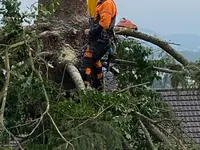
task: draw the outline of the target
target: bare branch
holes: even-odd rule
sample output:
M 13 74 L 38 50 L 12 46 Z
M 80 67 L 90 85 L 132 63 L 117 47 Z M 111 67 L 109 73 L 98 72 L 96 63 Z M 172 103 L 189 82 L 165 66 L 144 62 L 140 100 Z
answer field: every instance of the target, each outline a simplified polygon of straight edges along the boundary
M 17 128 L 29 125 L 29 126 L 33 126 L 35 124 L 39 121 L 39 118 L 32 120 L 26 123 L 14 126 L 7 128 L 10 129 Z
M 8 90 L 10 79 L 10 66 L 8 53 L 8 49 L 6 49 L 5 54 L 5 59 L 6 57 L 5 61 L 6 71 L 7 72 L 6 76 L 6 80 L 3 88 L 1 92 L 2 96 L 0 96 L 2 98 L 2 102 L 0 112 L 0 123 L 3 127 L 4 122 L 3 124 L 4 120 L 4 114 L 6 102 L 7 98 Z
M 32 31 L 33 30 L 47 30 L 51 29 L 51 23 L 49 22 L 45 23 L 39 23 L 32 25 L 24 26 L 24 30 Z
M 173 73 L 182 73 L 182 71 L 172 70 L 166 68 L 154 67 L 153 66 L 153 70 L 160 72 L 172 74 Z
M 189 61 L 179 53 L 166 42 L 161 40 L 158 38 L 144 33 L 133 30 L 127 30 L 125 29 L 123 30 L 116 27 L 115 28 L 116 34 L 124 35 L 126 36 L 130 36 L 141 39 L 145 41 L 149 42 L 158 46 L 164 50 L 169 54 L 176 60 L 181 63 L 181 64 L 185 66 L 189 64 Z
M 85 89 L 85 85 L 84 84 L 81 76 L 77 68 L 71 63 L 67 63 L 66 66 L 67 71 L 73 80 L 76 86 L 77 90 L 84 90 Z
M 182 142 L 182 141 L 177 138 L 172 134 L 168 132 L 165 128 L 158 124 L 155 125 L 162 130 L 164 131 L 162 132 L 164 132 L 168 135 L 172 137 L 177 143 L 178 144 L 182 147 L 183 150 L 187 150 L 187 149 Z
M 156 127 L 154 127 L 156 126 L 152 124 L 147 122 L 144 122 L 145 125 L 150 133 L 155 137 L 161 141 L 163 141 L 166 145 L 167 143 L 167 145 L 169 148 L 172 147 L 171 143 L 170 142 L 164 134 Z
M 120 59 L 114 59 L 116 60 L 112 60 L 112 64 L 113 63 L 125 65 L 135 65 L 133 66 L 137 67 L 137 63 L 133 61 L 129 61 Z M 174 73 L 181 73 L 182 71 L 173 70 L 165 68 L 157 67 L 153 67 L 153 70 L 156 71 L 166 73 L 171 73 L 169 74 Z M 105 59 L 100 59 L 104 62 L 108 60 Z
M 182 141 L 177 138 L 172 134 L 168 132 L 165 128 L 158 124 L 157 123 L 157 122 L 140 113 L 139 112 L 135 112 L 135 113 L 140 119 L 144 121 L 152 124 L 159 128 L 163 131 L 168 135 L 172 137 L 177 143 L 178 144 L 182 147 L 183 150 L 187 150 L 187 149 L 182 142 Z
M 16 142 L 20 149 L 23 150 L 23 149 L 19 142 L 13 134 L 8 131 L 4 124 L 4 116 L 6 101 L 7 99 L 8 89 L 10 81 L 10 63 L 8 53 L 8 49 L 6 49 L 5 54 L 5 64 L 7 73 L 6 76 L 6 80 L 3 88 L 2 91 L 3 89 L 2 93 L 1 91 L 2 97 L 0 96 L 2 98 L 2 102 L 0 112 L 0 125 L 1 129 L 6 131 Z
M 50 37 L 48 36 L 56 37 L 60 37 L 60 33 L 57 31 L 45 31 L 41 33 L 40 32 L 39 37 Z
M 180 125 L 180 121 L 182 121 L 183 120 L 177 119 L 171 119 L 165 118 L 157 121 L 156 122 L 156 123 L 169 122 L 179 122 Z
M 110 61 L 113 63 L 120 64 L 125 65 L 123 64 L 128 65 L 132 65 L 137 66 L 137 63 L 133 61 L 124 60 L 120 59 L 115 59 Z M 106 59 L 101 59 L 101 61 L 105 62 L 108 60 Z
M 135 112 L 135 113 L 142 121 L 146 121 L 150 123 L 155 124 L 157 122 L 153 120 L 142 114 L 138 112 Z
M 51 52 L 45 51 L 47 52 L 43 51 L 45 52 L 41 52 L 36 55 L 39 57 L 46 57 L 54 55 L 53 54 L 53 52 Z
M 117 92 L 117 94 L 122 93 L 132 88 L 136 88 L 137 87 L 146 85 L 150 83 L 151 82 L 147 82 L 145 83 L 144 83 L 136 85 L 130 86 Z
M 46 115 L 49 110 L 50 104 L 49 106 L 49 101 L 48 97 L 44 84 L 42 84 L 42 88 L 47 102 L 46 110 L 45 111 L 40 117 L 38 120 L 37 124 L 36 125 L 30 133 L 24 136 L 23 137 L 23 138 L 31 136 L 39 126 L 40 125 L 42 121 L 44 116 Z M 32 50 L 30 46 L 26 43 L 26 40 L 25 42 L 28 48 L 29 52 L 29 56 L 30 62 L 32 69 L 38 76 L 42 83 L 43 83 L 43 80 L 41 75 L 35 68 L 31 52 Z
M 56 37 L 60 37 L 60 33 L 57 31 L 45 31 L 41 33 L 38 35 L 39 38 L 51 36 Z M 29 41 L 24 41 L 25 40 L 21 41 L 20 41 L 16 43 L 9 46 L 9 49 L 17 48 L 17 47 L 27 44 L 29 42 L 29 43 L 34 41 L 34 38 L 30 38 L 32 39 L 29 39 Z
M 33 71 L 35 71 L 37 74 L 42 83 L 42 86 L 43 92 L 45 96 L 46 102 L 47 104 L 45 112 L 44 112 L 40 118 L 40 120 L 36 127 L 33 129 L 36 129 L 38 127 L 42 120 L 45 114 L 47 114 L 50 118 L 50 119 L 52 122 L 57 131 L 61 137 L 66 143 L 71 145 L 73 149 L 74 150 L 75 150 L 74 146 L 70 142 L 66 140 L 59 130 L 50 114 L 49 115 L 50 102 L 47 92 L 45 88 L 43 79 L 40 73 L 38 73 L 40 72 L 36 70 L 34 66 L 33 59 L 31 53 L 31 48 L 28 44 L 27 46 L 29 47 L 29 55 L 31 64 Z M 34 132 L 33 130 L 32 132 Z
M 103 113 L 111 107 L 114 105 L 112 104 L 110 105 L 104 109 L 101 109 L 103 110 L 99 112 L 96 116 L 92 117 L 90 117 L 86 120 L 76 126 L 77 127 L 72 128 L 68 131 L 66 132 L 72 131 L 70 130 L 75 129 L 83 125 L 89 121 L 95 119 L 96 119 Z
M 24 150 L 17 138 L 4 126 L 4 125 L 3 123 L 3 128 L 7 133 L 8 134 L 14 139 L 14 142 L 15 140 L 18 146 L 21 150 Z
M 153 143 L 149 133 L 145 126 L 144 125 L 140 119 L 139 122 L 139 123 L 144 133 L 148 143 L 151 149 L 152 150 L 156 150 L 156 149 Z
M 181 46 L 181 44 L 172 42 L 167 42 L 167 43 L 172 45 Z
M 66 140 L 66 139 L 59 130 L 53 119 L 49 113 L 47 113 L 54 126 L 56 129 L 56 130 L 61 137 L 66 143 L 71 145 L 73 149 L 74 150 L 75 150 L 75 149 L 74 145 L 70 142 Z

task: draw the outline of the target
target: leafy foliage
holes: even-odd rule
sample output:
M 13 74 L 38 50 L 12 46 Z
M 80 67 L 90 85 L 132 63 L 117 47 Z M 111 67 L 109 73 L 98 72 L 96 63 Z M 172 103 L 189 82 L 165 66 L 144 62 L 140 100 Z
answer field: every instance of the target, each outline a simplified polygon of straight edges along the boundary
M 3 15 L 1 33 L 4 42 L 0 47 L 2 56 L 4 54 L 4 50 L 8 48 L 11 68 L 11 79 L 9 85 L 7 100 L 4 119 L 6 128 L 15 136 L 26 135 L 35 131 L 27 137 L 22 139 L 22 147 L 29 149 L 64 149 L 91 150 L 95 149 L 102 150 L 116 150 L 129 149 L 148 150 L 149 148 L 147 139 L 139 124 L 140 117 L 136 114 L 139 113 L 153 120 L 161 121 L 162 125 L 166 125 L 166 128 L 171 128 L 171 123 L 162 123 L 163 118 L 171 119 L 174 117 L 169 108 L 160 98 L 157 94 L 152 91 L 145 88 L 139 88 L 117 93 L 104 93 L 93 90 L 83 91 L 79 93 L 73 93 L 75 97 L 80 99 L 81 103 L 77 104 L 70 98 L 65 98 L 59 88 L 54 82 L 43 76 L 43 81 L 39 78 L 31 63 L 32 57 L 37 71 L 40 72 L 38 59 L 36 54 L 41 51 L 42 47 L 41 42 L 38 38 L 38 33 L 34 30 L 30 32 L 25 30 L 22 25 L 22 21 L 35 17 L 34 15 L 19 13 L 19 7 L 20 3 L 16 0 L 6 0 L 2 2 L 2 9 L 1 14 Z M 137 63 L 137 67 L 120 66 L 120 71 L 128 71 L 128 73 L 119 77 L 118 79 L 122 87 L 145 82 L 152 83 L 153 79 L 158 77 L 152 69 L 152 66 L 157 66 L 162 65 L 162 61 L 154 61 L 148 59 L 152 50 L 144 47 L 138 43 L 131 40 L 120 41 L 118 52 L 119 57 L 128 60 L 134 59 Z M 53 124 L 51 118 L 46 115 L 42 118 L 41 123 L 35 128 L 46 108 L 47 103 L 46 98 L 47 94 L 50 101 L 50 114 L 53 120 L 56 125 Z M 10 137 L 6 132 L 1 130 L 0 133 L 3 143 L 9 143 Z M 159 140 L 152 138 L 154 144 L 161 150 L 167 147 Z M 0 66 L 4 66 L 5 61 L 5 57 L 1 57 Z M 1 84 L 4 85 L 4 75 L 2 74 Z M 31 51 L 33 55 L 30 57 L 30 47 L 33 47 Z M 45 95 L 43 88 L 48 92 Z M 131 73 L 134 69 L 135 73 Z M 67 142 L 62 138 L 66 138 Z M 174 148 L 179 144 L 175 144 Z M 62 137 L 59 132 L 64 136 Z
M 164 65 L 164 61 L 162 60 L 154 60 L 150 59 L 153 54 L 152 49 L 153 48 L 141 46 L 141 43 L 134 41 L 136 40 L 130 39 L 123 40 L 125 39 L 121 40 L 120 40 L 118 44 L 117 51 L 118 56 L 117 57 L 125 60 L 134 61 L 136 65 L 131 66 L 129 65 L 121 65 L 119 69 L 122 74 L 120 74 L 118 78 L 120 82 L 120 85 L 123 87 L 129 85 L 142 83 L 149 82 L 148 86 L 149 85 L 151 85 L 153 83 L 154 79 L 158 79 L 161 77 L 160 76 L 156 74 L 156 73 L 153 69 L 154 66 L 162 66 Z
M 51 0 L 48 2 L 48 6 L 45 6 L 41 4 L 38 5 L 39 15 L 37 19 L 40 20 L 45 21 L 43 22 L 47 21 L 53 17 L 54 17 L 54 14 L 58 11 L 59 5 L 60 5 L 59 0 Z M 37 7 L 34 8 L 37 9 Z
M 21 3 L 15 0 L 2 0 L 1 3 L 2 8 L 0 10 L 0 14 L 2 17 L 1 22 L 2 28 L 1 33 L 0 31 L 1 36 L 5 37 L 4 44 L 10 44 L 12 42 L 11 39 L 14 40 L 16 40 L 18 36 L 18 39 L 20 35 L 23 30 L 22 25 L 24 19 L 26 15 L 19 12 L 20 8 L 19 7 Z
M 123 140 L 129 141 L 134 148 L 139 149 L 145 149 L 148 145 L 144 136 L 141 132 L 140 127 L 138 123 L 138 118 L 135 114 L 136 110 L 137 111 L 150 117 L 153 119 L 168 117 L 168 119 L 171 115 L 168 111 L 164 111 L 164 113 L 162 109 L 158 109 L 163 107 L 167 109 L 167 105 L 162 102 L 157 95 L 149 91 L 146 91 L 150 94 L 147 94 L 145 90 L 145 95 L 141 95 L 137 97 L 134 97 L 130 94 L 126 93 L 122 94 L 108 93 L 105 95 L 100 92 L 94 91 L 88 91 L 85 93 L 80 93 L 79 98 L 83 101 L 78 105 L 73 102 L 69 100 L 62 101 L 51 104 L 51 113 L 60 129 L 67 138 L 71 140 L 77 150 L 82 149 L 86 149 L 91 150 L 95 148 L 100 149 L 122 149 L 123 144 Z M 49 132 L 52 135 L 44 134 L 50 138 L 49 142 L 47 146 L 56 148 L 61 147 L 65 145 L 54 130 Z M 47 125 L 45 130 L 52 130 L 51 128 L 49 129 Z

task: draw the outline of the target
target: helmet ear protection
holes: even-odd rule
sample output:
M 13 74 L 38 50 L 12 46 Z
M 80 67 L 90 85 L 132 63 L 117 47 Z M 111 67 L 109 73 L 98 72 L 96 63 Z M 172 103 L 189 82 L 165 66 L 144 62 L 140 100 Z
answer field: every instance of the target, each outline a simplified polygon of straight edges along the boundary
M 98 0 L 98 3 L 101 3 L 105 0 Z

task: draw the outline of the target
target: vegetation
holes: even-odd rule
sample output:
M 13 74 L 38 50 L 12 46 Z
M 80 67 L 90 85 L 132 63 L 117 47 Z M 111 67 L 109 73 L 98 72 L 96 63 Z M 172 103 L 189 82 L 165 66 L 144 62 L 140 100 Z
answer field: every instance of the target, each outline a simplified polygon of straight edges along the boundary
M 31 30 L 27 27 L 23 27 L 23 22 L 30 22 L 38 17 L 35 12 L 29 13 L 20 13 L 19 9 L 20 3 L 16 0 L 1 0 L 2 9 L 0 9 L 2 17 L 1 21 L 0 40 L 0 65 L 1 69 L 0 92 L 0 102 L 1 106 L 0 115 L 0 129 L 1 149 L 7 149 L 15 146 L 21 149 L 53 149 L 86 150 L 116 150 L 135 149 L 139 150 L 174 149 L 187 150 L 180 133 L 178 124 L 169 106 L 161 100 L 159 95 L 148 88 L 153 83 L 154 79 L 159 79 L 159 75 L 156 72 L 155 67 L 165 67 L 167 64 L 165 59 L 155 60 L 151 59 L 152 49 L 144 47 L 138 42 L 132 39 L 127 39 L 119 40 L 117 52 L 119 58 L 129 61 L 134 61 L 135 65 L 122 64 L 118 66 L 120 73 L 117 77 L 119 88 L 117 91 L 112 91 L 101 92 L 93 90 L 76 91 L 72 92 L 75 98 L 81 99 L 80 103 L 75 103 L 73 98 L 65 98 L 66 89 L 53 80 L 50 80 L 49 75 L 43 69 L 50 66 L 49 60 L 40 56 L 45 46 L 44 41 L 41 37 L 41 33 L 36 24 L 36 28 L 31 25 Z M 42 9 L 42 15 L 52 13 Z M 169 130 L 173 128 L 177 129 L 172 134 Z M 15 141 L 15 145 L 11 145 L 10 141 Z

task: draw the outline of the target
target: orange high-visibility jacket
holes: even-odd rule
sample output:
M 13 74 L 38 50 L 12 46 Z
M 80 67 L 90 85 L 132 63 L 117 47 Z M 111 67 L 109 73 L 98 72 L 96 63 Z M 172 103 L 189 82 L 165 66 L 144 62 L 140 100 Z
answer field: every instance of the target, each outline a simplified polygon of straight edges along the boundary
M 95 10 L 94 19 L 95 21 L 98 20 L 100 25 L 104 28 L 104 30 L 108 29 L 112 23 L 112 22 L 114 18 L 114 21 L 117 14 L 117 10 L 115 2 L 112 0 L 103 0 L 102 2 L 98 4 Z

